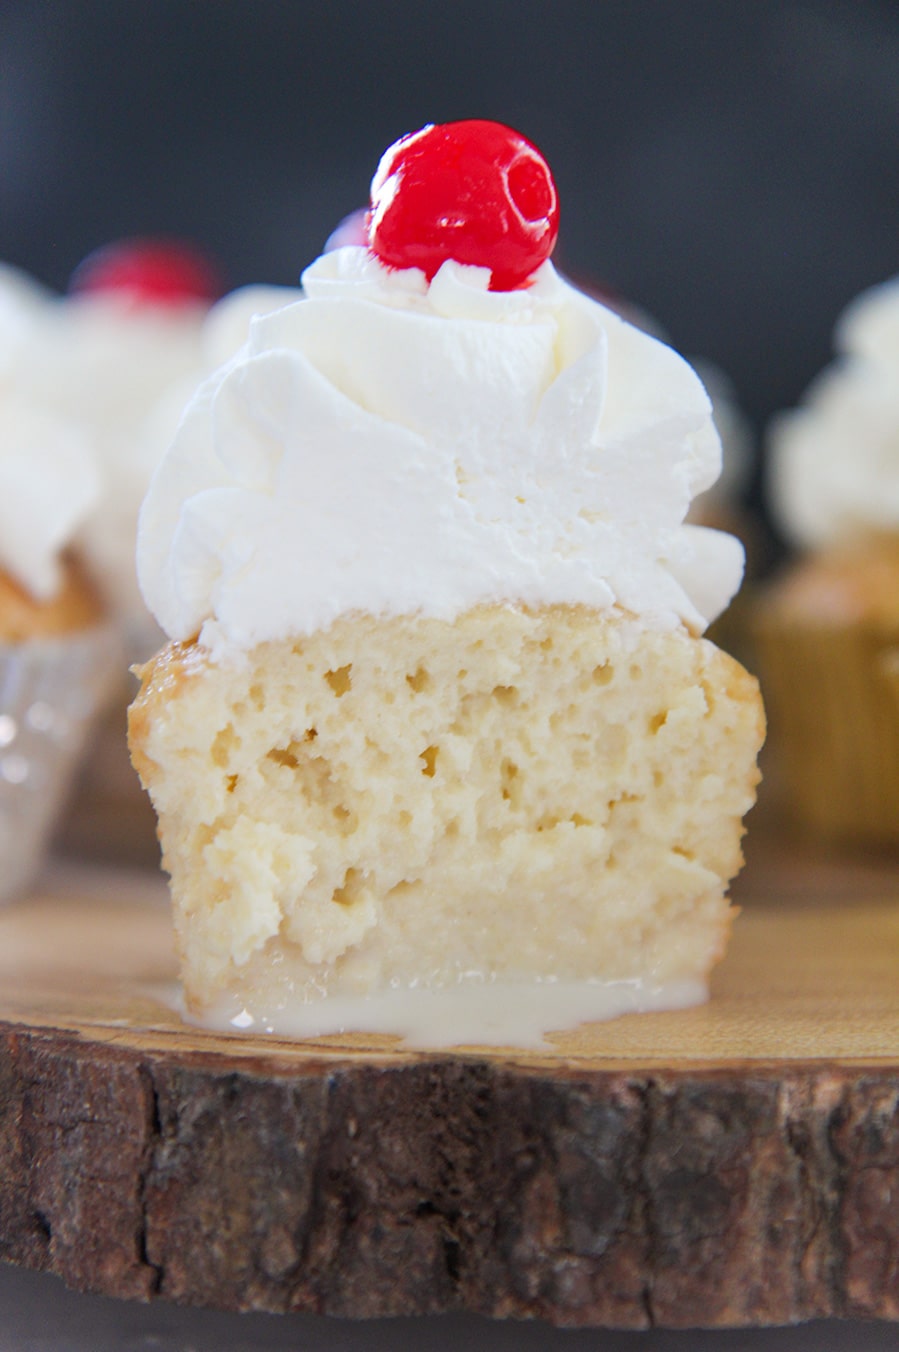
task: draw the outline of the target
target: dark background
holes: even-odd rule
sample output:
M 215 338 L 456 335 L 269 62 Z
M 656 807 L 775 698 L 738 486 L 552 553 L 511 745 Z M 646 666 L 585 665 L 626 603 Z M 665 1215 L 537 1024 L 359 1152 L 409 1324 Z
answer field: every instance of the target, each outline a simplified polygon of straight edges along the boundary
M 555 170 L 562 208 L 559 262 L 576 275 L 600 279 L 654 314 L 680 350 L 716 360 L 730 375 L 758 431 L 773 410 L 793 403 L 829 355 L 832 321 L 859 289 L 899 271 L 899 4 L 884 0 L 483 0 L 359 0 L 0 0 L 0 256 L 60 288 L 81 256 L 111 237 L 170 232 L 202 242 L 217 256 L 229 285 L 261 280 L 294 283 L 342 214 L 363 203 L 379 155 L 397 136 L 426 122 L 484 115 L 513 124 L 541 146 Z

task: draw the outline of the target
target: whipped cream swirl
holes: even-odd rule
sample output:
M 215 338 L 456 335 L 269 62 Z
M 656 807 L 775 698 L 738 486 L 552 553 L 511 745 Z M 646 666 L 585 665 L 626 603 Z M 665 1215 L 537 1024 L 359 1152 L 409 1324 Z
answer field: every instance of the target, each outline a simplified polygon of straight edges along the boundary
M 840 544 L 869 534 L 899 532 L 899 277 L 864 292 L 849 306 L 837 324 L 835 342 L 839 356 L 814 382 L 800 407 L 774 419 L 769 434 L 769 485 L 772 507 L 787 536 L 798 546 L 815 549 Z
M 177 416 L 165 427 L 166 438 L 160 444 L 154 424 L 157 402 L 179 382 L 189 381 L 177 413 L 205 372 L 201 362 L 202 325 L 206 307 L 199 303 L 180 306 L 136 305 L 125 297 L 103 293 L 47 299 L 27 331 L 23 330 L 10 363 L 10 378 L 22 399 L 68 426 L 72 435 L 86 443 L 100 477 L 100 490 L 80 532 L 78 544 L 119 620 L 146 612 L 136 584 L 134 553 L 138 512 L 150 480 L 177 423 Z
M 0 388 L 0 566 L 38 601 L 52 600 L 62 581 L 61 556 L 100 497 L 100 476 L 87 443 L 70 424 Z
M 29 338 L 50 303 L 50 293 L 23 271 L 8 264 L 0 263 L 0 380 L 7 379 L 15 371 L 17 355 L 25 339 Z
M 104 293 L 45 299 L 41 307 L 31 303 L 28 323 L 17 321 L 17 342 L 9 357 L 10 379 L 21 396 L 68 427 L 72 438 L 84 442 L 91 452 L 100 483 L 77 539 L 116 619 L 137 636 L 141 657 L 158 646 L 158 631 L 148 616 L 136 582 L 135 555 L 138 513 L 152 477 L 198 384 L 245 342 L 253 314 L 276 308 L 301 294 L 297 289 L 247 286 L 209 308 L 200 301 L 173 305 L 134 304 L 128 297 Z M 3 318 L 22 286 L 4 286 L 0 271 L 0 376 L 3 370 Z
M 480 603 L 617 605 L 657 626 L 701 629 L 731 598 L 742 577 L 743 549 L 732 537 L 683 523 L 692 498 L 715 482 L 722 458 L 708 399 L 696 374 L 677 354 L 571 287 L 545 262 L 527 291 L 489 292 L 489 271 L 447 261 L 429 284 L 419 270 L 390 271 L 362 247 L 345 247 L 319 258 L 302 276 L 305 298 L 253 321 L 247 345 L 197 391 L 141 509 L 137 568 L 146 601 L 167 634 L 180 640 L 195 636 L 218 657 L 266 641 L 325 629 L 341 614 L 358 611 L 379 615 L 418 613 L 447 620 Z

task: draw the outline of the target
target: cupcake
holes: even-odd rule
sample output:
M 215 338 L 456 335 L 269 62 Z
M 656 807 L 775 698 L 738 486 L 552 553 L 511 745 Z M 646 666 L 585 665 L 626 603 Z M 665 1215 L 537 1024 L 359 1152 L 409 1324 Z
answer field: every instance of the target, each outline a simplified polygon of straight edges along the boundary
M 360 1029 L 404 1035 L 418 1045 L 538 1041 L 546 1030 L 614 1013 L 698 1002 L 731 928 L 726 883 L 739 867 L 743 815 L 753 801 L 763 717 L 755 681 L 700 634 L 739 584 L 743 552 L 735 539 L 683 523 L 692 496 L 712 484 L 721 454 L 704 388 L 682 358 L 565 283 L 549 262 L 557 221 L 556 190 L 540 153 L 507 127 L 470 121 L 423 129 L 388 151 L 374 180 L 369 244 L 333 249 L 304 272 L 304 299 L 254 321 L 246 347 L 197 392 L 141 510 L 137 565 L 146 600 L 171 641 L 146 668 L 129 718 L 133 759 L 157 809 L 190 1015 L 216 1026 L 304 1034 Z
M 133 564 L 138 510 L 156 464 L 177 422 L 177 412 L 161 419 L 158 410 L 170 390 L 180 386 L 183 400 L 201 377 L 201 336 L 203 319 L 216 285 L 210 266 L 191 249 L 163 241 L 123 241 L 95 252 L 74 272 L 68 296 L 48 299 L 16 348 L 10 376 L 23 399 L 64 425 L 84 444 L 95 468 L 96 486 L 88 509 L 80 516 L 73 542 L 121 642 L 115 673 L 116 692 L 86 745 L 79 783 L 61 827 L 60 848 L 126 862 L 158 860 L 154 821 L 128 761 L 125 710 L 134 690 L 127 665 L 152 653 L 162 638 L 140 595 Z
M 26 890 L 40 865 L 90 724 L 104 701 L 119 652 L 95 589 L 69 550 L 74 536 L 99 495 L 99 476 L 88 448 L 69 425 L 23 401 L 0 377 L 0 899 L 8 900 Z
M 32 370 L 35 395 L 50 410 L 79 428 L 89 442 L 101 475 L 101 492 L 81 531 L 80 544 L 110 610 L 134 655 L 151 651 L 159 638 L 139 594 L 133 562 L 138 512 L 151 477 L 178 417 L 160 421 L 157 410 L 172 389 L 186 397 L 202 376 L 202 325 L 218 286 L 211 267 L 193 249 L 166 241 L 134 240 L 108 245 L 88 257 L 73 273 L 68 296 L 57 302 L 38 337 Z
M 862 294 L 846 311 L 836 329 L 837 360 L 814 383 L 800 407 L 776 419 L 769 440 L 769 487 L 772 512 L 799 555 L 759 602 L 755 622 L 761 667 L 774 729 L 772 746 L 787 808 L 800 826 L 822 838 L 840 842 L 896 846 L 899 839 L 899 713 L 891 692 L 889 653 L 899 645 L 899 282 L 899 278 Z

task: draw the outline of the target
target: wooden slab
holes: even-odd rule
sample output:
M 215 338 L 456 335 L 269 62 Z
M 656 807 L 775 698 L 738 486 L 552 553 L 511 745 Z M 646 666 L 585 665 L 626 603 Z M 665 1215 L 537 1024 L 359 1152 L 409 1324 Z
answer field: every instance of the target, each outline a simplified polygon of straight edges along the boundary
M 661 1015 L 630 1016 L 554 1037 L 551 1051 L 415 1054 L 382 1037 L 333 1038 L 302 1044 L 187 1029 L 167 1000 L 174 972 L 165 888 L 152 876 L 56 872 L 38 896 L 0 913 L 0 1258 L 58 1272 L 75 1287 L 142 1299 L 156 1296 L 231 1309 L 306 1310 L 360 1316 L 457 1310 L 624 1327 L 784 1323 L 831 1314 L 899 1319 L 899 876 L 891 861 L 835 862 L 768 849 L 751 860 L 734 940 L 707 1007 Z

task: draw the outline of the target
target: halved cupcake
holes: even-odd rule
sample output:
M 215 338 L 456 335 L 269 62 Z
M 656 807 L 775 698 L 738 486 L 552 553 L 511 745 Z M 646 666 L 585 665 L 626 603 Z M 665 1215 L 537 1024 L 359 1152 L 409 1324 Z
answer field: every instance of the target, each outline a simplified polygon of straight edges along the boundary
M 522 137 L 492 123 L 427 128 L 388 151 L 374 182 L 370 243 L 329 252 L 304 273 L 305 298 L 254 322 L 246 348 L 198 392 L 142 509 L 138 564 L 146 599 L 172 641 L 147 667 L 131 715 L 131 753 L 155 804 L 172 893 L 188 1004 L 194 1015 L 221 1025 L 309 1034 L 357 1027 L 404 1034 L 419 1043 L 534 1041 L 544 1030 L 615 1012 L 696 1002 L 725 944 L 732 915 L 725 886 L 739 866 L 743 815 L 753 801 L 763 720 L 756 684 L 738 665 L 698 635 L 739 584 L 743 551 L 732 538 L 683 523 L 692 496 L 713 481 L 721 460 L 705 390 L 683 359 L 566 284 L 547 261 L 555 233 L 555 190 L 543 159 Z

